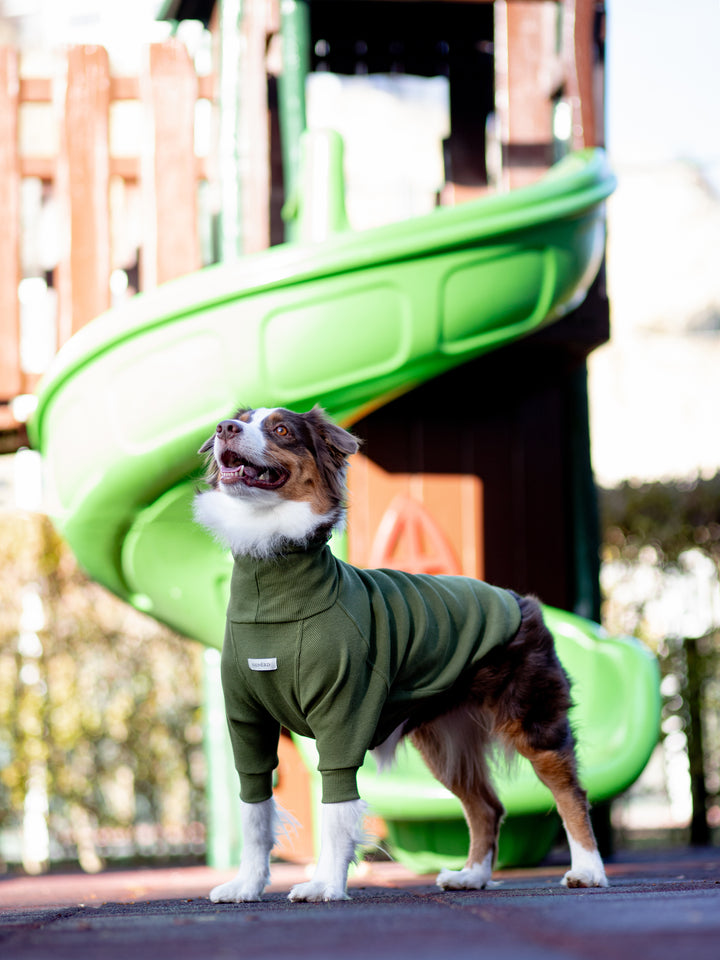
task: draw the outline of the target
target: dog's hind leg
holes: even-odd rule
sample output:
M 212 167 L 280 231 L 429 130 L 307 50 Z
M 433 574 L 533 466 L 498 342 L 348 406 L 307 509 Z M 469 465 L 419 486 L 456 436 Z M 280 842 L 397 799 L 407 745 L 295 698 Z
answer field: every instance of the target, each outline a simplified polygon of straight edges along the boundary
M 485 756 L 487 744 L 486 730 L 481 714 L 468 706 L 459 708 L 417 728 L 411 735 L 412 741 L 419 750 L 433 775 L 461 800 L 470 835 L 470 844 L 466 867 L 460 870 L 442 870 L 436 882 L 442 889 L 482 889 L 489 883 L 497 850 L 498 835 L 504 809 L 490 782 Z
M 607 881 L 591 825 L 586 795 L 578 779 L 573 737 L 568 718 L 571 701 L 569 680 L 556 655 L 553 638 L 543 620 L 540 605 L 532 598 L 524 597 L 519 600 L 522 613 L 522 622 L 517 634 L 507 645 L 500 658 L 480 669 L 475 679 L 478 690 L 492 690 L 495 732 L 504 744 L 514 749 L 529 760 L 539 778 L 551 791 L 568 837 L 571 853 L 571 868 L 562 881 L 568 887 L 607 886 Z
M 241 827 L 243 840 L 240 867 L 235 878 L 212 889 L 209 899 L 214 902 L 242 902 L 259 900 L 270 878 L 269 857 L 274 844 L 279 821 L 275 807 L 274 800 L 271 798 L 258 803 L 246 803 L 241 800 Z
M 571 730 L 566 717 L 561 730 L 562 746 L 554 749 L 532 744 L 528 734 L 518 729 L 507 731 L 506 737 L 518 751 L 529 760 L 538 777 L 551 791 L 566 832 L 571 852 L 571 868 L 565 875 L 562 882 L 567 887 L 603 887 L 608 885 L 601 857 L 598 851 L 590 819 L 586 793 L 579 784 Z

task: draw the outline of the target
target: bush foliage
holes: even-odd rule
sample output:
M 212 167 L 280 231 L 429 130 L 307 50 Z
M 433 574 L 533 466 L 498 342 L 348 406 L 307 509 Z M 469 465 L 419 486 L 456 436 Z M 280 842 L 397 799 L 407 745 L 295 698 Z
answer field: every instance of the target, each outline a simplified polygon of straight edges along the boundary
M 123 849 L 132 853 L 139 828 L 152 823 L 155 848 L 159 837 L 188 836 L 188 825 L 202 823 L 204 815 L 204 771 L 201 716 L 201 653 L 197 645 L 180 637 L 120 601 L 85 577 L 48 519 L 36 514 L 0 513 L 0 554 L 3 568 L 0 580 L 0 828 L 5 834 L 21 832 L 31 784 L 47 794 L 49 827 L 56 857 L 84 855 L 88 865 L 97 860 L 98 837 L 124 837 Z
M 720 576 L 720 472 L 712 478 L 683 482 L 628 483 L 600 493 L 606 621 L 610 631 L 620 626 L 641 636 L 658 652 L 667 693 L 663 715 L 663 732 L 686 737 L 693 807 L 690 838 L 699 845 L 710 841 L 710 826 L 720 826 Z

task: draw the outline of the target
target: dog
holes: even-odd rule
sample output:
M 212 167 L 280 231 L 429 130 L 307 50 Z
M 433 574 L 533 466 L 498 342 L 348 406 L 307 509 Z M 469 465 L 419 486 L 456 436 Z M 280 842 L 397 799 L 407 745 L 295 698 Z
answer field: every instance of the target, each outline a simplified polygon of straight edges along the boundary
M 536 600 L 465 577 L 413 575 L 394 570 L 362 570 L 335 558 L 326 541 L 345 521 L 347 459 L 359 449 L 359 441 L 317 407 L 304 414 L 281 408 L 242 409 L 221 424 L 199 451 L 208 455 L 207 489 L 194 499 L 194 518 L 232 551 L 234 560 L 221 671 L 227 718 L 240 785 L 243 848 L 237 877 L 211 890 L 212 902 L 258 901 L 269 880 L 269 858 L 281 820 L 271 794 L 281 726 L 316 739 L 323 787 L 319 858 L 311 880 L 292 887 L 290 901 L 330 901 L 347 899 L 347 871 L 363 838 L 364 803 L 358 796 L 355 775 L 367 750 L 376 750 L 380 763 L 387 764 L 401 738 L 409 737 L 436 778 L 460 799 L 471 837 L 466 867 L 441 871 L 436 881 L 443 890 L 483 889 L 490 881 L 503 809 L 488 776 L 487 752 L 493 742 L 528 759 L 542 782 L 551 790 L 568 837 L 572 863 L 562 882 L 568 887 L 603 887 L 607 880 L 590 821 L 586 795 L 578 780 L 573 736 L 568 720 L 571 689 Z

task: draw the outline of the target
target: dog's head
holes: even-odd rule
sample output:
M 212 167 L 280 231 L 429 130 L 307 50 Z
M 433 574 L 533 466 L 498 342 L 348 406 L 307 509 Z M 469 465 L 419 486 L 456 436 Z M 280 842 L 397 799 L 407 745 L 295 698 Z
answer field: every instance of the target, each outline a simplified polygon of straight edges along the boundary
M 344 507 L 347 458 L 358 450 L 359 443 L 352 434 L 333 423 L 318 406 L 306 413 L 299 414 L 283 408 L 240 409 L 233 419 L 223 420 L 199 451 L 209 453 L 207 480 L 211 487 L 231 497 L 251 500 L 259 506 L 271 507 L 290 501 L 307 503 L 314 514 L 333 517 L 333 525 L 339 518 Z

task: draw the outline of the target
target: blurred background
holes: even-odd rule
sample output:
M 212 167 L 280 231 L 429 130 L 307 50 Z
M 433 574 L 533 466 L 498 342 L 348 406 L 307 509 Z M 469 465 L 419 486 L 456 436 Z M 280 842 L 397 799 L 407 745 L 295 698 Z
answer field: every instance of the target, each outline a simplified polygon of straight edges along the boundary
M 203 650 L 88 580 L 46 515 L 37 453 L 28 449 L 24 423 L 33 410 L 33 393 L 61 343 L 93 316 L 186 270 L 264 249 L 285 239 L 284 205 L 290 197 L 277 154 L 277 84 L 283 70 L 279 0 L 245 0 L 241 3 L 73 0 L 0 0 L 0 46 L 17 59 L 3 59 L 3 98 L 20 95 L 19 126 L 0 131 L 0 170 L 18 164 L 19 277 L 0 273 L 0 307 L 19 316 L 18 334 L 0 322 L 1 373 L 0 438 L 0 868 L 33 872 L 79 863 L 88 872 L 119 863 L 199 861 L 207 853 L 207 760 L 203 729 Z M 598 508 L 600 605 L 595 613 L 610 634 L 635 634 L 656 653 L 661 666 L 662 719 L 657 748 L 640 778 L 606 812 L 614 845 L 717 842 L 720 825 L 720 401 L 720 127 L 718 120 L 720 6 L 716 0 L 608 0 L 581 6 L 592 21 L 594 143 L 605 145 L 619 185 L 607 205 L 608 240 L 598 302 L 609 303 L 610 339 L 601 334 L 586 363 L 590 436 Z M 435 206 L 457 204 L 530 182 L 537 163 L 503 163 L 502 111 L 493 89 L 503 3 L 320 2 L 310 2 L 308 124 L 336 126 L 346 141 L 347 214 L 355 230 L 422 214 Z M 105 48 L 118 95 L 109 113 L 109 287 L 69 308 L 64 283 L 68 238 L 56 164 L 67 134 L 59 122 L 69 47 Z M 198 79 L 192 151 L 199 171 L 196 222 L 190 250 L 178 250 L 171 269 L 152 253 L 140 155 L 149 133 L 141 102 L 149 49 L 181 45 Z M 262 88 L 266 136 L 258 142 L 246 134 L 229 153 L 217 104 L 236 89 L 218 65 L 234 53 L 255 72 L 244 79 Z M 382 158 L 362 147 L 382 107 L 382 82 L 359 94 L 353 80 L 373 74 L 433 77 L 414 121 L 402 109 L 391 117 Z M 554 145 L 572 146 L 573 106 L 559 96 L 553 106 Z M 429 142 L 411 165 L 402 150 L 419 125 Z M 528 2 L 555 29 L 557 7 L 576 13 L 575 4 Z M 228 164 L 244 171 L 242 198 L 234 194 L 223 171 Z M 331 40 L 339 18 L 351 39 L 344 47 Z M 551 75 L 556 57 L 552 50 L 537 61 Z M 376 27 L 398 22 L 398 39 Z M 373 29 L 383 35 L 381 55 L 373 44 Z M 218 217 L 235 203 L 243 215 Z M 545 73 L 535 82 L 553 87 Z

